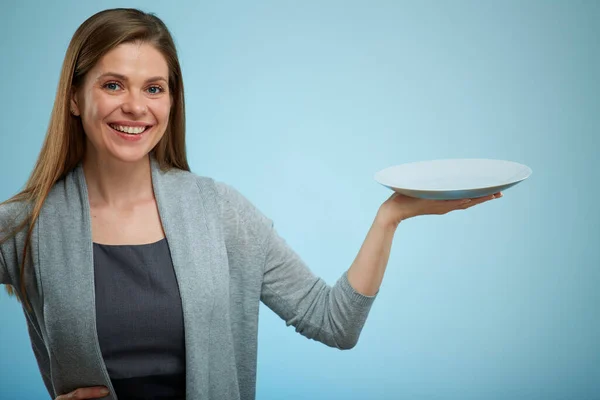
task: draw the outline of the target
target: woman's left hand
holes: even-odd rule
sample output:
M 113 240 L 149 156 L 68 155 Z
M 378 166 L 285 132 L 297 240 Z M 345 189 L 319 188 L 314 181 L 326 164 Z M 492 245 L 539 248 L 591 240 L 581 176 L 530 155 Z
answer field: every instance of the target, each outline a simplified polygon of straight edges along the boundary
M 393 226 L 397 226 L 401 221 L 421 215 L 442 215 L 457 210 L 463 210 L 496 198 L 502 197 L 502 193 L 500 192 L 487 196 L 479 198 L 454 200 L 434 200 L 415 198 L 411 197 L 395 192 L 381 206 L 379 210 L 378 215 L 384 222 Z

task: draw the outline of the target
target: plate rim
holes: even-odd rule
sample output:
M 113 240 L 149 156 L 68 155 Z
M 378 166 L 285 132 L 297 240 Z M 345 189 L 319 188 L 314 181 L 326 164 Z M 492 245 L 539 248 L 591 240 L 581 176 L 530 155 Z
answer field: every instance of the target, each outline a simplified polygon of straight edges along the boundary
M 414 191 L 430 192 L 434 193 L 464 191 L 490 189 L 497 187 L 519 183 L 530 177 L 533 172 L 531 167 L 521 163 L 508 160 L 480 158 L 445 158 L 443 159 L 426 160 L 404 163 L 390 166 L 377 171 L 374 175 L 374 180 L 378 183 L 388 188 L 404 189 Z M 397 167 L 407 165 L 412 165 L 424 163 L 443 161 L 459 161 L 457 160 L 466 161 L 496 161 L 514 164 L 524 168 L 525 173 L 522 178 L 511 180 L 497 185 L 485 186 L 470 187 L 447 189 L 428 189 L 420 188 L 402 187 L 384 183 L 378 177 L 382 172 Z

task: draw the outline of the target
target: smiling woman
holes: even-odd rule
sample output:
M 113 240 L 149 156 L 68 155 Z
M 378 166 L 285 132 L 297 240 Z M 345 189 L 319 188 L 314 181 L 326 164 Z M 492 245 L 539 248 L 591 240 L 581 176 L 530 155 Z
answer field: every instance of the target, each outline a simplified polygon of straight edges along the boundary
M 111 9 L 92 16 L 76 30 L 67 51 L 47 135 L 33 172 L 23 191 L 0 205 L 0 282 L 22 301 L 34 354 L 49 394 L 56 399 L 120 398 L 135 399 L 255 399 L 258 316 L 261 301 L 301 334 L 340 350 L 355 347 L 383 278 L 395 230 L 404 219 L 427 214 L 443 214 L 486 202 L 494 196 L 464 201 L 432 201 L 394 194 L 381 205 L 356 259 L 332 287 L 316 276 L 276 232 L 273 222 L 231 186 L 190 172 L 186 157 L 183 83 L 175 46 L 166 26 L 156 16 L 132 9 Z
M 152 45 L 142 42 L 121 44 L 104 55 L 87 74 L 80 87 L 76 87 L 71 102 L 72 114 L 82 117 L 83 128 L 87 138 L 92 143 L 86 156 L 93 165 L 108 157 L 127 162 L 138 160 L 150 152 L 164 135 L 168 122 L 172 101 L 168 87 L 169 68 L 164 56 Z M 129 146 L 125 145 L 132 142 L 137 144 Z

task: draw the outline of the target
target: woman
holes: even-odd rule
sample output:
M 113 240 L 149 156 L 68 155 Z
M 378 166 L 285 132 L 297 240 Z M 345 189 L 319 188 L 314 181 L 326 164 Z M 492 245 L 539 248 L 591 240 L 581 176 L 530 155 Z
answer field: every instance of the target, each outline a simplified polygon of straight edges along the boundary
M 231 186 L 190 173 L 185 152 L 185 119 L 182 75 L 172 38 L 160 18 L 132 9 L 111 9 L 96 14 L 79 26 L 67 50 L 48 132 L 32 176 L 23 191 L 0 206 L 0 282 L 22 302 L 33 349 L 48 392 L 56 399 L 128 398 L 253 399 L 255 395 L 257 330 L 260 300 L 303 335 L 333 347 L 348 349 L 355 345 L 381 283 L 388 259 L 394 233 L 400 221 L 420 215 L 441 214 L 478 205 L 494 197 L 453 201 L 420 200 L 394 194 L 382 204 L 355 261 L 332 288 L 314 275 L 273 228 L 273 223 Z

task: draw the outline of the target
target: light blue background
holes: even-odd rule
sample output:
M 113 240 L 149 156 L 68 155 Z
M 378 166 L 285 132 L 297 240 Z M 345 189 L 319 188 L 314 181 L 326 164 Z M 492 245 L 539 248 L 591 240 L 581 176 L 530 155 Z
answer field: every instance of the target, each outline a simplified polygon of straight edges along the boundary
M 357 347 L 344 353 L 299 336 L 266 307 L 261 308 L 257 399 L 600 399 L 600 215 L 599 208 L 600 148 L 600 1 L 461 1 L 413 2 L 387 1 L 259 1 L 255 2 L 143 1 L 2 1 L 0 11 L 0 75 L 2 79 L 0 146 L 0 200 L 19 191 L 32 169 L 43 140 L 66 47 L 77 26 L 96 11 L 117 6 L 132 6 L 155 12 L 169 25 L 180 51 L 187 96 L 189 157 L 193 171 L 234 185 L 275 222 L 278 230 L 316 273 L 332 284 L 353 262 L 378 208 L 392 192 L 373 181 L 374 172 L 394 164 L 443 158 L 495 158 L 521 162 L 534 169 L 531 178 L 505 192 L 503 198 L 463 212 L 414 218 L 401 224 L 396 234 L 386 277 Z M 47 399 L 28 339 L 21 307 L 1 290 L 0 305 L 0 399 Z

